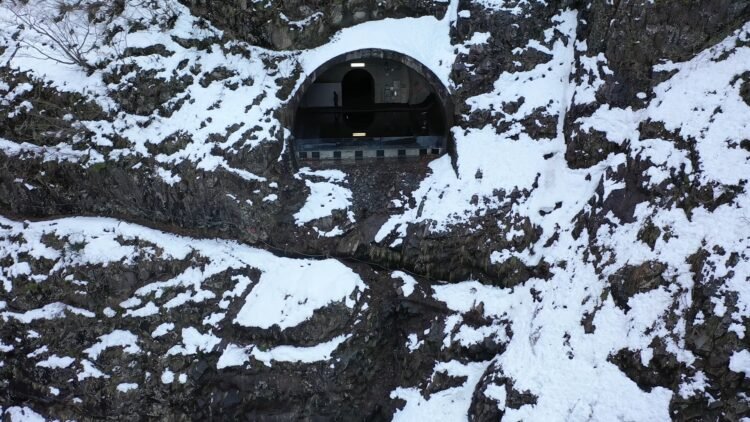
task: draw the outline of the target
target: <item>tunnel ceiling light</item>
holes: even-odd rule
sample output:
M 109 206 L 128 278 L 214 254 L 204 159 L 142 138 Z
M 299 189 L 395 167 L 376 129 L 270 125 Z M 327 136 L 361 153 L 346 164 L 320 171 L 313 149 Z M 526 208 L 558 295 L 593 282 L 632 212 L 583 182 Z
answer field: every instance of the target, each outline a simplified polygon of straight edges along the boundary
M 363 68 L 365 67 L 365 63 L 361 62 L 353 62 L 349 65 L 353 68 Z
M 354 137 L 365 137 L 367 136 L 366 132 L 355 132 L 351 135 Z

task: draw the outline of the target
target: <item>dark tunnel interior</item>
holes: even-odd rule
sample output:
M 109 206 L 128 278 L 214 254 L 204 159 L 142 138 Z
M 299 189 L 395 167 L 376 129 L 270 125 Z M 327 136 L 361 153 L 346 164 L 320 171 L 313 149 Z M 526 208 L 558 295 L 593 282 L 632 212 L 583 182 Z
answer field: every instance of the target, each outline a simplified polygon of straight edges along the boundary
M 381 58 L 374 58 L 338 63 L 323 71 L 304 92 L 296 112 L 293 134 L 297 159 L 327 159 L 400 157 L 439 154 L 444 153 L 447 136 L 446 110 L 430 82 L 416 70 L 396 60 Z

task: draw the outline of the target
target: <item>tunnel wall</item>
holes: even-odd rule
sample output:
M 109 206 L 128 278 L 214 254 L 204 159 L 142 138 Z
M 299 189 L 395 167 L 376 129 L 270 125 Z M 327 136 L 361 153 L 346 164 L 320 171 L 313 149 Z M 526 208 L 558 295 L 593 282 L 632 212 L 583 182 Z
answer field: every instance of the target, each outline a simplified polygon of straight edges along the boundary
M 366 64 L 366 70 L 371 73 L 375 80 L 375 103 L 409 103 L 414 104 L 423 102 L 432 90 L 429 82 L 415 70 L 398 61 L 368 58 L 361 61 Z M 352 70 L 345 62 L 334 65 L 329 69 L 319 75 L 308 89 L 307 93 L 302 95 L 303 99 L 301 105 L 306 104 L 304 98 L 309 98 L 309 94 L 316 85 L 329 83 L 340 83 L 345 75 Z M 383 95 L 391 80 L 397 80 L 403 83 L 400 89 L 401 95 L 395 97 Z M 391 70 L 386 68 L 392 66 Z

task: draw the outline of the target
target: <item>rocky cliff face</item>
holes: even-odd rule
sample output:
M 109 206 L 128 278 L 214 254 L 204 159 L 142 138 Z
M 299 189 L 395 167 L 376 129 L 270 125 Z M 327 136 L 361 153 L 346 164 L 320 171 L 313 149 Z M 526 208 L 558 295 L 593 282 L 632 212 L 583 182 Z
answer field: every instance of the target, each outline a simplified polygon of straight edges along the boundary
M 363 0 L 345 1 L 301 1 L 269 2 L 241 0 L 222 1 L 204 0 L 186 0 L 181 2 L 188 6 L 194 15 L 202 17 L 218 28 L 227 32 L 227 36 L 244 40 L 261 47 L 282 50 L 313 48 L 326 43 L 338 30 L 371 20 L 412 17 L 425 15 L 441 17 L 445 14 L 448 2 L 437 2 L 426 0 L 401 0 L 381 2 Z
M 11 418 L 85 419 L 98 417 L 180 419 L 445 420 L 636 420 L 741 419 L 749 417 L 750 359 L 750 273 L 747 178 L 750 162 L 750 3 L 742 1 L 505 1 L 485 0 L 356 2 L 196 1 L 119 2 L 108 8 L 94 1 L 58 9 L 45 0 L 0 5 L 0 95 L 0 318 L 0 410 Z M 396 49 L 421 61 L 447 83 L 456 105 L 453 154 L 433 161 L 298 166 L 288 155 L 285 102 L 317 64 L 346 50 L 369 47 Z M 71 29 L 81 47 L 76 61 L 41 30 Z

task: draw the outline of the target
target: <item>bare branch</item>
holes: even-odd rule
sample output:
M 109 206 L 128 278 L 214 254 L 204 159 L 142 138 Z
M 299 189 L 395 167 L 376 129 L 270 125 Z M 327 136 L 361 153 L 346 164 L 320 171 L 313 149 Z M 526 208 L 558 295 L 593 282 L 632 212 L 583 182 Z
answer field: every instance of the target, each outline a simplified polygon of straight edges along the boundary
M 116 40 L 110 36 L 112 30 L 128 31 L 119 24 L 108 26 L 127 8 L 137 21 L 148 20 L 148 25 L 158 25 L 164 28 L 174 23 L 178 15 L 175 5 L 176 0 L 119 0 L 110 2 L 97 0 L 0 0 L 0 9 L 8 10 L 7 21 L 0 24 L 9 27 L 16 26 L 25 29 L 16 45 L 22 45 L 22 50 L 32 57 L 53 61 L 63 64 L 79 66 L 89 72 L 93 72 L 96 67 L 96 57 L 90 54 L 106 44 L 115 55 L 115 60 L 121 56 L 127 43 L 127 31 Z M 124 17 L 123 22 L 131 18 Z
M 94 67 L 85 56 L 97 47 L 98 37 L 98 32 L 95 24 L 89 21 L 79 3 L 74 5 L 67 4 L 61 0 L 49 1 L 47 11 L 56 10 L 60 15 L 54 16 L 48 13 L 39 15 L 40 11 L 31 8 L 30 3 L 22 4 L 15 2 L 0 5 L 12 14 L 17 25 L 21 25 L 26 29 L 38 35 L 42 42 L 46 40 L 49 44 L 49 49 L 32 41 L 24 40 L 20 42 L 27 48 L 36 52 L 43 58 L 52 60 L 64 64 L 72 64 L 80 66 L 88 71 L 92 71 Z

